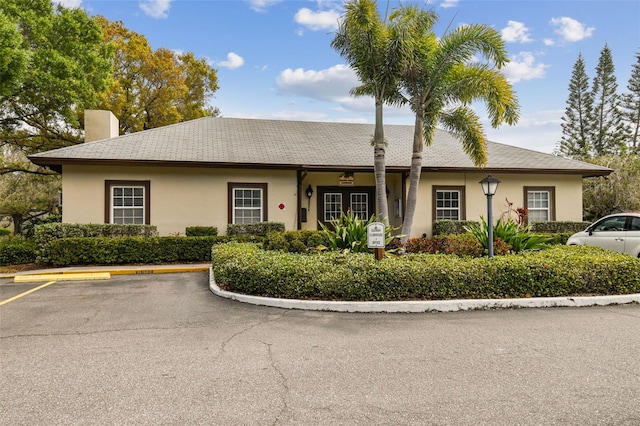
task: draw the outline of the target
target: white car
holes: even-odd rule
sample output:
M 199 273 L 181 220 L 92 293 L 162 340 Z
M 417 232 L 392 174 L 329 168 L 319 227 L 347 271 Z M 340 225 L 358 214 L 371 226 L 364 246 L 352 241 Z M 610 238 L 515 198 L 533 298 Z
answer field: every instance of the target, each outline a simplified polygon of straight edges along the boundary
M 640 258 L 640 213 L 635 212 L 633 213 L 622 213 L 609 215 L 602 218 L 587 227 L 585 231 L 579 232 L 571 236 L 567 241 L 567 245 L 583 245 L 596 246 L 631 255 Z

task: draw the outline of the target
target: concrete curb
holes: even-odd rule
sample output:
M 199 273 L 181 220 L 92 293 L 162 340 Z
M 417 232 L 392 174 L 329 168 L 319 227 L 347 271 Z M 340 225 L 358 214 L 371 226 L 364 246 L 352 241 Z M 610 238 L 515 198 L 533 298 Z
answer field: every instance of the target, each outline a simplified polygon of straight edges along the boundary
M 489 309 L 530 308 L 602 306 L 635 303 L 640 303 L 640 294 L 584 297 L 555 297 L 504 299 L 481 299 L 418 301 L 385 301 L 359 302 L 282 299 L 257 296 L 251 296 L 222 290 L 216 284 L 212 268 L 209 268 L 209 287 L 211 292 L 220 297 L 250 304 L 288 309 L 362 313 L 413 313 L 436 312 L 448 312 Z

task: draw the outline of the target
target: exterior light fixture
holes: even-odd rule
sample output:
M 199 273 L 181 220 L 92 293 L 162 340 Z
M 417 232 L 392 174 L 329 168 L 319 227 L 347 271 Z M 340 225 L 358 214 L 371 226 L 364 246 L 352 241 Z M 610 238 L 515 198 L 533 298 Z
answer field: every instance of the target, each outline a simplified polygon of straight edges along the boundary
M 311 198 L 314 192 L 310 184 L 309 184 L 305 191 L 305 193 L 308 199 L 308 209 L 310 209 Z
M 492 209 L 492 198 L 495 194 L 498 186 L 501 181 L 490 174 L 480 181 L 484 195 L 487 197 L 487 218 L 488 238 L 487 242 L 488 250 L 488 257 L 492 259 L 494 255 L 493 232 Z

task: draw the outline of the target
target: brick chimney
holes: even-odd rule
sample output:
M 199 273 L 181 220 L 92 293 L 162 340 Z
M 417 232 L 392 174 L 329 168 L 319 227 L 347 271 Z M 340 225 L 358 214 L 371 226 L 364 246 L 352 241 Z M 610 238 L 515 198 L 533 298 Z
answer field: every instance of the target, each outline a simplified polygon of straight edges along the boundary
M 103 110 L 86 110 L 84 116 L 85 142 L 90 142 L 119 136 L 119 121 L 113 114 L 111 111 Z

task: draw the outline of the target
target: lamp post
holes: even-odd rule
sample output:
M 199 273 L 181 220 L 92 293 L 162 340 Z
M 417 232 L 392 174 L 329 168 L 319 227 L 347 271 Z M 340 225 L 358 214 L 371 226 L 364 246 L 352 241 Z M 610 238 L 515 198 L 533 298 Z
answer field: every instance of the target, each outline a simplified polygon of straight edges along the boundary
M 487 243 L 488 247 L 488 257 L 493 259 L 494 253 L 493 234 L 492 211 L 492 196 L 496 193 L 500 180 L 494 177 L 490 174 L 480 181 L 484 195 L 487 197 L 487 209 L 488 239 Z

